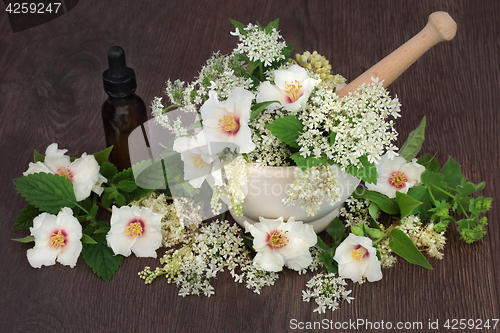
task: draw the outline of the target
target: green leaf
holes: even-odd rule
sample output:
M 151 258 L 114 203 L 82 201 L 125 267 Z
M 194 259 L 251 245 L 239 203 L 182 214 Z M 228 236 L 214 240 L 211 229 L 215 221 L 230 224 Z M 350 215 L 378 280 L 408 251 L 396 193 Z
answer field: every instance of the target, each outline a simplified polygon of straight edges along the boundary
M 100 167 L 100 174 L 108 180 L 110 183 L 113 178 L 118 172 L 118 171 L 117 167 L 113 164 L 109 162 L 104 162 Z
M 238 28 L 239 32 L 243 35 L 247 35 L 248 32 L 245 30 L 245 26 L 241 23 L 232 19 L 230 19 L 231 22 L 235 28 Z
M 351 233 L 352 233 L 358 236 L 365 236 L 365 234 L 363 230 L 363 228 L 357 226 L 351 225 Z
M 269 23 L 264 29 L 267 34 L 271 33 L 273 28 L 277 30 L 278 30 L 279 24 L 279 18 Z
M 400 209 L 401 214 L 401 218 L 405 217 L 411 214 L 418 206 L 422 205 L 422 202 L 417 200 L 406 194 L 398 191 L 396 191 L 396 196 L 395 200 L 397 203 Z
M 432 172 L 438 172 L 440 167 L 439 163 L 435 160 L 436 159 L 428 154 L 427 154 L 424 156 L 420 157 L 417 161 L 418 164 L 422 165 L 428 170 Z
M 375 164 L 368 161 L 367 155 L 360 156 L 358 159 L 361 164 L 361 166 L 350 165 L 344 170 L 348 173 L 357 178 L 359 178 L 366 182 L 376 184 L 378 176 L 378 173 Z
M 268 101 L 254 104 L 251 108 L 251 112 L 250 121 L 254 119 L 265 109 L 270 105 L 276 103 L 281 104 L 282 103 L 276 100 L 274 101 Z
M 112 181 L 116 183 L 118 183 L 123 180 L 134 180 L 134 175 L 131 167 L 127 169 L 122 171 L 118 173 L 113 177 Z
M 330 145 L 333 145 L 335 142 L 337 134 L 336 132 L 331 132 L 329 136 L 329 141 Z
M 373 202 L 371 202 L 369 206 L 368 211 L 371 218 L 372 216 L 373 221 L 376 221 L 378 213 L 380 212 L 380 208 Z M 377 223 L 374 224 L 376 224 L 378 228 L 380 228 Z
M 413 158 L 415 158 L 419 152 L 423 143 L 425 139 L 424 137 L 425 131 L 426 121 L 426 117 L 424 116 L 421 121 L 418 127 L 410 133 L 407 139 L 399 151 L 399 155 L 404 158 L 407 162 L 411 162 Z
M 332 238 L 336 244 L 339 244 L 344 234 L 346 228 L 344 224 L 337 216 L 330 224 L 327 228 L 326 230 L 327 232 Z
M 108 160 L 111 150 L 112 152 L 113 146 L 110 146 L 104 150 L 93 154 L 93 155 L 100 166 L 105 162 Z
M 410 196 L 416 200 L 422 202 L 422 205 L 415 208 L 414 213 L 419 214 L 422 221 L 426 220 L 430 218 L 432 214 L 429 209 L 432 209 L 433 205 L 426 186 L 420 185 L 419 186 L 415 186 L 409 189 L 408 194 Z
M 41 154 L 35 149 L 34 148 L 33 157 L 35 163 L 40 162 L 44 162 L 45 157 Z
M 77 204 L 72 184 L 70 180 L 58 175 L 46 173 L 36 173 L 14 179 L 15 189 L 28 201 L 42 211 L 52 214 L 56 214 L 60 211 L 62 207 L 67 207 L 72 208 Z
M 330 253 L 326 252 L 322 252 L 324 253 L 320 253 L 318 256 L 322 262 L 323 262 L 328 273 L 338 273 L 338 269 L 337 264 L 333 259 L 333 257 Z
M 399 207 L 395 201 L 382 194 L 372 191 L 366 190 L 360 194 L 358 191 L 353 193 L 353 197 L 357 199 L 363 198 L 368 200 L 374 203 L 384 212 L 392 215 L 396 215 L 400 213 Z
M 451 158 L 449 158 L 447 162 L 442 168 L 439 172 L 444 177 L 444 181 L 449 187 L 454 189 L 459 185 L 461 184 L 464 177 L 461 171 L 461 168 L 455 160 Z
M 107 247 L 106 234 L 98 234 L 91 237 L 98 244 L 83 244 L 82 257 L 89 267 L 92 268 L 93 272 L 107 282 L 111 279 L 121 265 L 123 257 L 120 255 L 115 255 L 111 248 Z
M 15 222 L 12 228 L 14 230 L 29 230 L 29 228 L 33 227 L 33 219 L 38 216 L 41 212 L 38 208 L 32 205 L 26 205 L 19 213 L 15 218 Z
M 126 200 L 125 196 L 119 193 L 116 193 L 115 198 L 115 203 L 116 203 L 118 207 L 125 206 L 127 204 L 127 200 Z
M 265 127 L 270 130 L 272 134 L 285 143 L 290 146 L 296 148 L 300 148 L 296 141 L 300 134 L 303 128 L 302 122 L 296 117 L 290 115 L 274 120 L 274 122 Z
M 309 168 L 322 163 L 326 163 L 328 159 L 324 156 L 319 159 L 317 159 L 311 156 L 305 158 L 301 155 L 299 153 L 295 153 L 290 156 L 290 157 L 295 163 L 297 166 L 301 167 L 302 170 Z
M 35 241 L 35 237 L 30 235 L 31 236 L 27 236 L 23 238 L 18 238 L 12 239 L 10 240 L 18 242 L 23 243 L 29 243 Z
M 138 187 L 135 181 L 127 180 L 123 180 L 118 183 L 117 188 L 122 191 L 126 192 L 130 192 L 134 191 Z
M 330 250 L 330 247 L 325 243 L 324 242 L 318 235 L 317 237 L 317 244 L 319 248 L 327 252 L 331 251 Z
M 81 240 L 82 244 L 98 244 L 92 237 L 84 233 L 83 232 Z
M 433 270 L 432 266 L 431 266 L 427 260 L 423 255 L 417 248 L 411 239 L 401 230 L 397 229 L 392 229 L 390 236 L 389 245 L 392 251 L 406 260 L 412 264 L 416 264 L 428 269 Z
M 386 236 L 386 234 L 381 231 L 381 230 L 364 226 L 365 229 L 367 234 L 373 239 L 378 239 L 382 238 Z

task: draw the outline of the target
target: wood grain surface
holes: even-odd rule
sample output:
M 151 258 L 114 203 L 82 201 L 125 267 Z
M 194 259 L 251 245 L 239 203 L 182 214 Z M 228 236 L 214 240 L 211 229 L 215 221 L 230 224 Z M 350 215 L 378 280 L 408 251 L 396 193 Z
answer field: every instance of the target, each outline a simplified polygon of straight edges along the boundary
M 0 332 L 265 332 L 312 331 L 293 329 L 291 322 L 351 322 L 362 319 L 370 322 L 423 323 L 423 329 L 398 330 L 409 332 L 447 332 L 442 326 L 447 319 L 500 319 L 500 228 L 498 216 L 500 211 L 499 142 L 500 2 L 496 0 L 349 1 L 277 0 L 222 1 L 218 0 L 118 1 L 80 0 L 76 7 L 64 15 L 45 24 L 17 33 L 11 32 L 4 6 L 0 5 L 0 184 L 0 254 Z M 73 156 L 105 149 L 100 108 L 107 95 L 103 92 L 101 74 L 107 68 L 106 51 L 110 46 L 119 45 L 125 49 L 128 65 L 136 71 L 139 94 L 148 105 L 155 96 L 162 96 L 167 78 L 192 81 L 204 62 L 215 51 L 230 53 L 238 41 L 228 33 L 233 30 L 229 18 L 245 23 L 258 21 L 264 25 L 279 17 L 281 34 L 299 52 L 316 50 L 330 60 L 334 71 L 352 80 L 421 30 L 433 11 L 447 11 L 458 24 L 455 40 L 437 44 L 390 86 L 391 94 L 401 99 L 403 117 L 397 121 L 400 145 L 425 114 L 427 118 L 426 140 L 422 150 L 435 155 L 442 164 L 451 156 L 462 166 L 463 174 L 475 183 L 486 181 L 484 194 L 495 199 L 489 214 L 488 236 L 476 244 L 468 245 L 459 240 L 454 228 L 449 231 L 444 261 L 430 259 L 434 272 L 400 261 L 394 268 L 383 271 L 384 277 L 380 282 L 351 285 L 354 302 L 344 303 L 339 310 L 320 315 L 313 313 L 314 304 L 302 302 L 301 292 L 312 275 L 299 275 L 292 272 L 282 275 L 274 287 L 267 287 L 260 296 L 234 282 L 228 273 L 221 274 L 214 282 L 215 295 L 208 297 L 177 297 L 177 288 L 160 279 L 147 286 L 136 275 L 147 265 L 158 266 L 156 259 L 127 258 L 118 273 L 107 284 L 94 275 L 81 258 L 74 269 L 61 265 L 32 269 L 26 258 L 26 252 L 32 245 L 13 242 L 11 238 L 25 237 L 28 233 L 11 230 L 14 219 L 26 202 L 15 190 L 11 180 L 22 175 L 32 158 L 33 149 L 43 152 L 50 143 L 56 142 Z M 440 330 L 429 330 L 428 324 L 439 320 Z M 351 328 L 331 331 L 354 332 Z

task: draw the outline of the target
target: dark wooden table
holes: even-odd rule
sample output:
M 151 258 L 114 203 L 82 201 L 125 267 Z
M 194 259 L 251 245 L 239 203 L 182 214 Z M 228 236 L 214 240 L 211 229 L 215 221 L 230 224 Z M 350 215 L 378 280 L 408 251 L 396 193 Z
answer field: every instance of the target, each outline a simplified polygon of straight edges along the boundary
M 443 325 L 447 319 L 499 319 L 500 276 L 499 175 L 499 106 L 500 2 L 496 0 L 360 1 L 231 1 L 209 0 L 155 1 L 81 0 L 75 7 L 59 18 L 27 30 L 13 33 L 3 7 L 0 16 L 0 189 L 1 241 L 0 296 L 0 332 L 280 332 L 293 330 L 291 322 L 351 322 L 362 319 L 374 323 L 423 323 L 423 330 L 410 329 L 405 331 L 428 331 L 429 322 L 439 321 L 439 332 L 445 332 Z M 399 145 L 426 114 L 428 123 L 423 151 L 436 155 L 439 162 L 444 163 L 450 154 L 462 165 L 464 175 L 474 182 L 486 181 L 484 195 L 496 198 L 489 215 L 488 235 L 475 245 L 467 245 L 459 240 L 453 227 L 450 231 L 443 261 L 430 259 L 434 272 L 400 261 L 395 268 L 383 271 L 384 279 L 378 282 L 351 286 L 355 300 L 350 304 L 344 303 L 339 310 L 320 315 L 313 313 L 314 304 L 301 302 L 301 292 L 311 275 L 286 274 L 259 296 L 232 280 L 229 274 L 221 274 L 214 283 L 216 295 L 209 297 L 177 297 L 177 288 L 160 279 L 147 287 L 136 275 L 145 265 L 158 265 L 155 259 L 127 258 L 118 272 L 108 284 L 94 275 L 81 258 L 74 269 L 61 265 L 32 269 L 26 258 L 26 252 L 32 245 L 16 243 L 8 239 L 27 236 L 27 232 L 11 231 L 14 219 L 26 201 L 16 193 L 11 180 L 22 175 L 31 159 L 33 149 L 43 152 L 50 143 L 56 142 L 74 156 L 105 149 L 100 110 L 104 98 L 101 76 L 107 65 L 106 52 L 111 45 L 120 45 L 126 50 L 128 66 L 135 69 L 139 86 L 137 93 L 149 104 L 155 96 L 162 96 L 167 78 L 191 81 L 206 60 L 216 50 L 229 54 L 236 43 L 229 17 L 245 23 L 258 21 L 264 25 L 279 16 L 281 33 L 288 42 L 295 43 L 296 52 L 315 50 L 329 58 L 335 72 L 351 80 L 417 33 L 426 24 L 428 15 L 437 10 L 448 11 L 459 26 L 454 41 L 435 46 L 390 86 L 390 90 L 402 103 L 402 117 L 396 122 L 400 136 Z

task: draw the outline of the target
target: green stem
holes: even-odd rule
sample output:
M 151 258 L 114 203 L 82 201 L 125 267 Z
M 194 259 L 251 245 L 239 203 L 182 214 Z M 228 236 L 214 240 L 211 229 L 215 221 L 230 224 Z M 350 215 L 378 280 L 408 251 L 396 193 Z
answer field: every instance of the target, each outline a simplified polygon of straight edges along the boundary
M 263 66 L 262 62 L 260 62 L 259 65 L 259 70 L 261 81 L 262 82 L 264 81 Z
M 455 198 L 455 197 L 446 191 L 439 187 L 433 184 L 428 184 L 432 187 L 445 194 L 449 197 L 453 199 Z M 429 189 L 429 193 L 431 193 L 431 197 L 434 199 L 431 192 L 430 191 Z

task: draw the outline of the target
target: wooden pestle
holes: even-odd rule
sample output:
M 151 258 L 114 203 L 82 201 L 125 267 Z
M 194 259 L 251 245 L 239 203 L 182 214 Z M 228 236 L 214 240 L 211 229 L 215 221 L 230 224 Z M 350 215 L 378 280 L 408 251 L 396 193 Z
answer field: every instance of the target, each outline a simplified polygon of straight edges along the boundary
M 428 50 L 439 42 L 452 40 L 456 33 L 456 23 L 447 12 L 434 12 L 429 17 L 427 25 L 416 35 L 383 59 L 369 69 L 345 87 L 336 93 L 341 97 L 346 96 L 351 92 L 355 92 L 359 86 L 365 83 L 368 84 L 372 82 L 371 78 L 379 78 L 379 82 L 383 81 L 382 86 L 387 87 Z

